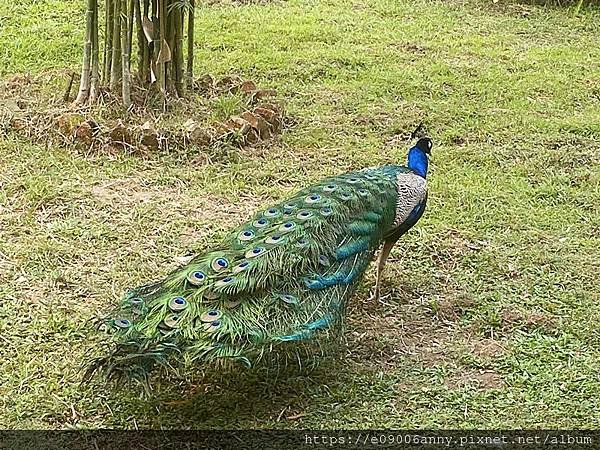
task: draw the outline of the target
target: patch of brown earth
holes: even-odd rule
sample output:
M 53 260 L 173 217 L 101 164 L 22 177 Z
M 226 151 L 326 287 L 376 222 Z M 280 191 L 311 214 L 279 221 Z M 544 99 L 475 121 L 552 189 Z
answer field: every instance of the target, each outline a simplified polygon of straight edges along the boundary
M 504 346 L 498 341 L 493 339 L 473 339 L 469 341 L 469 346 L 474 355 L 480 358 L 487 359 L 492 359 L 497 358 L 505 354 L 506 350 Z
M 361 359 L 366 359 L 371 361 L 383 370 L 392 370 L 405 363 L 406 359 L 431 367 L 452 361 L 453 348 L 464 346 L 465 336 L 452 325 L 443 324 L 429 313 L 427 308 L 420 305 L 410 305 L 394 306 L 391 312 L 384 304 L 373 305 L 371 301 L 367 301 L 359 311 L 354 311 L 348 315 L 349 326 L 355 330 L 349 338 L 349 356 L 359 354 Z M 362 308 L 367 305 L 371 307 Z
M 470 371 L 463 371 L 447 378 L 444 381 L 445 386 L 452 390 L 467 387 L 474 387 L 477 389 L 489 390 L 487 389 L 499 389 L 505 386 L 503 378 L 500 374 L 489 370 L 481 371 Z
M 501 311 L 500 315 L 502 323 L 502 330 L 509 331 L 515 329 L 533 329 L 540 328 L 551 329 L 555 327 L 555 321 L 549 314 L 537 311 L 528 311 L 515 307 L 504 307 Z

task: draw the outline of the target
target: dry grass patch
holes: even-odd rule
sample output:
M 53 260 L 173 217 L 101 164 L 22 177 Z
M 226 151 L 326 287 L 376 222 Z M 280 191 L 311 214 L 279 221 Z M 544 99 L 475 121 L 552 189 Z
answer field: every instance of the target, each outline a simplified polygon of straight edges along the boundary
M 194 90 L 188 98 L 172 98 L 166 104 L 156 90 L 146 90 L 137 85 L 133 93 L 134 106 L 125 112 L 120 102 L 109 90 L 101 89 L 96 103 L 91 106 L 81 107 L 69 103 L 69 87 L 62 97 L 56 94 L 49 96 L 47 82 L 59 87 L 64 75 L 53 73 L 32 77 L 28 75 L 10 77 L 0 88 L 0 133 L 15 132 L 37 142 L 51 141 L 64 145 L 73 145 L 87 152 L 119 153 L 124 152 L 147 157 L 159 151 L 186 150 L 190 145 L 203 149 L 225 144 L 240 146 L 254 145 L 269 141 L 282 131 L 288 120 L 285 116 L 283 103 L 274 89 L 260 89 L 253 80 L 245 80 L 238 76 L 227 76 L 217 79 L 207 74 L 194 81 Z

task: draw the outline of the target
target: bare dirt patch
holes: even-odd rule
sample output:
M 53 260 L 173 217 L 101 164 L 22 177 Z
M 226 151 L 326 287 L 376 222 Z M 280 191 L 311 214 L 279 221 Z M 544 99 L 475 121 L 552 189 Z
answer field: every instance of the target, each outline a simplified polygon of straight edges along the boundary
M 529 311 L 514 307 L 506 307 L 501 310 L 500 316 L 502 322 L 501 326 L 504 331 L 510 331 L 514 329 L 527 329 L 529 330 L 539 328 L 551 330 L 555 325 L 554 319 L 548 314 L 538 311 Z
M 473 339 L 469 341 L 469 346 L 471 350 L 477 357 L 485 359 L 492 359 L 497 358 L 505 354 L 506 350 L 502 343 L 496 340 L 492 339 Z
M 483 371 L 463 371 L 445 379 L 444 384 L 450 389 L 457 389 L 467 387 L 474 387 L 478 389 L 501 389 L 505 384 L 502 376 L 495 372 L 487 370 Z
M 441 364 L 450 364 L 453 359 L 453 348 L 465 347 L 466 336 L 451 324 L 444 324 L 431 315 L 423 306 L 411 304 L 394 308 L 393 314 L 388 311 L 381 311 L 387 307 L 382 304 L 374 305 L 375 302 L 367 301 L 361 305 L 360 311 L 355 311 L 349 314 L 349 325 L 355 330 L 349 340 L 349 354 L 359 353 L 362 359 L 376 363 L 381 370 L 392 370 L 405 363 L 407 359 L 427 367 L 434 367 Z

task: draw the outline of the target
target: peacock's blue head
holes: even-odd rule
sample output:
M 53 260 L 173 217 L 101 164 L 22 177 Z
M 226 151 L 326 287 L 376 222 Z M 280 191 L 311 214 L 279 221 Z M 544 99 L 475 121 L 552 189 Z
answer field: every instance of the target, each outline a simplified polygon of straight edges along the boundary
M 433 145 L 431 140 L 428 138 L 420 138 L 417 142 L 409 151 L 408 156 L 408 167 L 416 173 L 424 178 L 426 178 L 428 166 L 428 155 L 431 154 L 431 150 Z
M 432 144 L 433 146 L 431 139 L 427 138 L 422 138 L 417 141 L 415 147 L 427 154 L 431 154 Z

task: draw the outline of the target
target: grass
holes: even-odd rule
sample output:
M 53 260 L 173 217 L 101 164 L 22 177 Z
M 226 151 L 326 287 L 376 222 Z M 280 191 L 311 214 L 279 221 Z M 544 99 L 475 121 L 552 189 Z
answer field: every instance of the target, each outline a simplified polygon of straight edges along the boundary
M 269 147 L 238 151 L 233 159 L 204 165 L 196 156 L 164 153 L 142 159 L 129 155 L 86 154 L 53 145 L 33 145 L 10 134 L 0 146 L 0 428 L 140 427 L 243 428 L 600 428 L 600 313 L 597 274 L 600 240 L 600 49 L 597 45 L 600 12 L 588 8 L 575 15 L 559 9 L 490 2 L 363 0 L 290 0 L 285 2 L 214 5 L 198 9 L 196 61 L 198 71 L 222 75 L 235 72 L 279 91 L 297 125 Z M 314 368 L 260 369 L 158 384 L 151 399 L 142 399 L 135 390 L 118 390 L 80 383 L 77 367 L 96 339 L 88 339 L 88 320 L 103 311 L 129 286 L 163 275 L 174 266 L 176 257 L 197 251 L 249 216 L 254 209 L 329 174 L 405 159 L 405 133 L 423 119 L 434 141 L 429 209 L 417 227 L 395 249 L 386 271 L 385 304 L 366 300 L 374 277 L 371 269 L 350 306 L 345 342 Z M 84 14 L 64 0 L 27 1 L 0 5 L 0 77 L 27 72 L 55 87 L 64 82 L 63 69 L 79 67 Z

